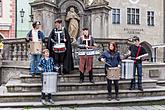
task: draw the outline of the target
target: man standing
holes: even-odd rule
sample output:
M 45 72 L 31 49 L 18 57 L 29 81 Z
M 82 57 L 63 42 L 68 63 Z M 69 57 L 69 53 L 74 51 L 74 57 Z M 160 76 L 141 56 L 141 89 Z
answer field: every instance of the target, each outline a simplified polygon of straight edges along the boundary
M 131 90 L 135 89 L 136 80 L 135 79 L 136 69 L 137 69 L 138 85 L 138 89 L 142 91 L 143 91 L 142 84 L 142 59 L 147 56 L 148 56 L 148 54 L 145 50 L 140 44 L 140 40 L 139 37 L 135 36 L 133 38 L 134 44 L 129 47 L 129 51 L 128 55 L 131 56 L 131 59 L 134 60 L 134 66 L 133 79 L 131 80 L 131 84 L 129 89 Z
M 60 75 L 63 71 L 64 75 L 65 73 L 69 73 L 70 71 L 74 69 L 73 59 L 72 54 L 72 48 L 69 34 L 68 33 L 64 27 L 62 27 L 62 19 L 59 19 L 59 18 L 55 20 L 55 28 L 53 28 L 49 36 L 48 41 L 48 45 L 47 45 L 50 52 L 50 57 L 53 57 L 54 61 L 55 64 L 59 67 L 59 71 L 58 71 Z M 62 43 L 64 47 L 60 47 L 59 45 L 61 45 Z M 54 48 L 54 46 L 56 47 L 58 48 Z M 63 69 L 62 67 L 63 65 Z M 55 51 L 56 50 L 58 51 Z
M 35 43 L 36 42 L 40 42 L 41 44 L 42 47 L 42 44 L 41 42 L 44 42 L 44 36 L 43 32 L 39 30 L 41 23 L 38 21 L 36 21 L 32 23 L 32 25 L 33 29 L 29 31 L 29 33 L 27 35 L 26 40 L 27 42 L 31 42 Z M 32 52 L 30 52 L 30 73 L 33 77 L 34 76 L 36 72 L 36 74 L 40 73 L 40 70 L 37 68 L 40 60 L 42 51 L 41 48 L 40 51 Z M 31 44 L 30 46 L 32 46 Z
M 94 83 L 93 78 L 93 56 L 83 55 L 84 56 L 80 56 L 80 62 L 79 66 L 80 76 L 80 83 L 84 82 L 84 73 L 87 72 L 89 73 L 89 81 L 92 83 Z M 89 36 L 88 28 L 83 28 L 83 35 L 79 37 L 77 43 L 78 41 L 78 46 L 80 49 L 84 49 L 84 51 L 88 49 L 92 49 L 95 48 L 94 43 L 94 39 L 90 34 Z

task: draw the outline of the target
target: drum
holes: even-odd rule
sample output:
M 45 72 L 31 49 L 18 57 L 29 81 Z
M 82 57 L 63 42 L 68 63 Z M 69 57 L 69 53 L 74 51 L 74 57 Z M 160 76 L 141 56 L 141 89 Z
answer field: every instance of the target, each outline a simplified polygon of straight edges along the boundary
M 42 83 L 43 89 L 42 87 L 42 92 L 47 93 L 56 93 L 57 91 L 57 74 L 59 73 L 55 72 L 44 72 L 43 75 L 43 79 Z
M 134 61 L 132 60 L 122 60 L 122 67 L 121 78 L 124 79 L 133 79 L 134 65 Z
M 53 46 L 53 48 L 54 52 L 57 53 L 64 53 L 66 50 L 65 43 L 60 43 Z
M 107 79 L 114 80 L 119 80 L 120 78 L 120 68 L 118 67 L 112 67 L 114 68 L 109 68 L 105 69 L 107 70 Z
M 29 42 L 29 47 L 28 51 L 32 54 L 41 54 L 42 52 L 42 42 L 40 41 L 36 42 Z
M 88 56 L 92 56 L 100 54 L 100 51 L 99 50 L 91 49 L 81 49 L 78 51 L 78 55 L 81 56 L 87 55 Z

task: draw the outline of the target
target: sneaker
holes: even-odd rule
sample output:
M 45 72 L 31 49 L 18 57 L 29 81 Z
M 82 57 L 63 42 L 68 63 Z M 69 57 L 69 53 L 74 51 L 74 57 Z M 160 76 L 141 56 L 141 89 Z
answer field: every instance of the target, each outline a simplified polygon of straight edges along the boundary
M 44 104 L 45 106 L 46 102 L 44 99 L 43 99 L 41 99 L 42 104 Z
M 35 77 L 35 74 L 34 73 L 29 75 L 33 76 L 31 77 Z
M 52 104 L 56 103 L 51 99 L 49 99 L 48 102 L 50 102 Z

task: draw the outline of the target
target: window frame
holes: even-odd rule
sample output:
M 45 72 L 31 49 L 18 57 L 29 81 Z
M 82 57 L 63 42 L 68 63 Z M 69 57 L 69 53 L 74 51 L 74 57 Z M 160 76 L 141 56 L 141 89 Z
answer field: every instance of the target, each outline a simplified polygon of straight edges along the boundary
M 118 8 L 112 8 L 112 24 L 120 24 L 121 20 L 121 10 Z
M 127 8 L 127 24 L 132 25 L 140 25 L 140 9 L 138 8 Z
M 153 11 L 147 11 L 147 26 L 155 26 L 155 12 Z

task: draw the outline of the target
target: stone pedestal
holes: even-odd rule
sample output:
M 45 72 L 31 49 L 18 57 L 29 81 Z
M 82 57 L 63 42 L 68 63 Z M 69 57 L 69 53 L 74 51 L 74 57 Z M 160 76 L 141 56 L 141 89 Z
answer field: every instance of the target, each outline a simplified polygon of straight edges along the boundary
M 108 24 L 109 20 L 109 12 L 111 8 L 106 4 L 93 4 L 95 5 L 91 5 L 91 6 L 87 8 L 90 10 L 91 10 L 91 31 L 93 36 L 97 38 L 107 38 L 108 34 L 109 26 L 108 27 L 109 22 Z

